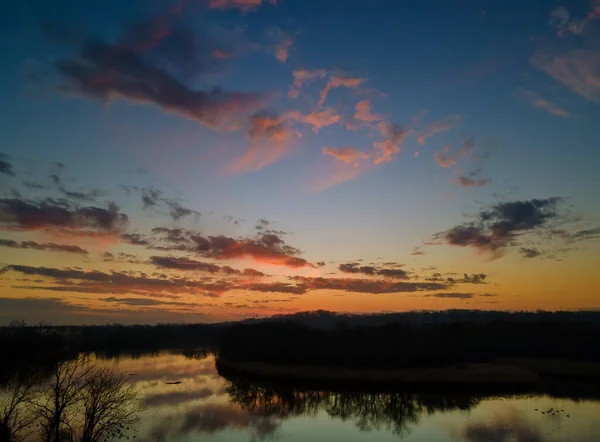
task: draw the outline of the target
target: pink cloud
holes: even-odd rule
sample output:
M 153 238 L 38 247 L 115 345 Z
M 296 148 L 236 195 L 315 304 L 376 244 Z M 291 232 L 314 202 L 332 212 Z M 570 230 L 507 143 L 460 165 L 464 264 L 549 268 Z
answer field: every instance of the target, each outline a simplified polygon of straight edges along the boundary
M 460 121 L 460 115 L 452 115 L 446 117 L 442 119 L 431 123 L 427 125 L 424 131 L 418 136 L 417 141 L 420 145 L 425 145 L 427 139 L 439 133 L 447 131 L 459 125 Z
M 335 109 L 329 107 L 322 111 L 315 111 L 308 114 L 302 114 L 298 111 L 290 111 L 283 114 L 282 119 L 287 120 L 292 120 L 301 123 L 307 124 L 311 126 L 314 133 L 316 134 L 321 128 L 335 124 L 340 121 L 340 116 L 336 114 Z
M 391 161 L 392 157 L 401 152 L 402 144 L 407 136 L 411 134 L 411 129 L 405 129 L 395 124 L 388 122 L 384 122 L 382 121 L 376 125 L 381 135 L 387 138 L 384 141 L 374 142 L 373 146 L 376 152 L 376 158 L 374 161 L 375 164 L 382 164 Z
M 212 9 L 238 9 L 246 13 L 254 10 L 258 8 L 263 3 L 269 3 L 275 6 L 277 5 L 277 0 L 208 0 L 208 7 Z
M 324 88 L 321 92 L 318 107 L 321 108 L 325 101 L 330 90 L 336 88 L 340 87 L 344 87 L 354 89 L 361 85 L 364 81 L 364 79 L 355 77 L 356 78 L 348 77 L 333 76 L 329 78 L 329 79 Z
M 450 154 L 450 146 L 445 146 L 442 150 L 434 153 L 434 158 L 436 162 L 440 167 L 445 168 L 453 167 L 456 163 L 456 157 Z
M 320 69 L 312 70 L 302 69 L 292 71 L 293 78 L 294 80 L 288 91 L 288 96 L 295 99 L 299 96 L 300 90 L 306 82 L 318 79 L 323 79 L 327 75 L 327 71 Z
M 557 105 L 542 97 L 536 93 L 528 90 L 522 90 L 521 94 L 525 100 L 529 102 L 530 105 L 536 108 L 544 110 L 549 113 L 553 115 L 565 118 L 570 116 L 568 112 Z
M 573 50 L 556 55 L 538 53 L 530 60 L 532 65 L 540 69 L 550 76 L 570 89 L 575 93 L 593 102 L 600 103 L 600 51 L 596 50 L 581 50 Z
M 355 148 L 351 146 L 345 147 L 322 147 L 322 153 L 333 157 L 345 163 L 350 164 L 356 164 L 357 161 L 361 159 L 368 159 L 369 155 L 364 152 L 360 151 Z
M 285 63 L 289 55 L 289 49 L 294 42 L 289 38 L 279 41 L 275 46 L 275 58 L 281 62 Z
M 274 162 L 285 154 L 288 143 L 301 136 L 301 134 L 286 124 L 280 117 L 263 114 L 256 114 L 249 118 L 248 132 L 249 144 L 247 152 L 230 166 L 229 172 L 256 171 Z
M 373 114 L 371 111 L 371 100 L 362 100 L 355 105 L 355 112 L 353 116 L 346 124 L 346 128 L 349 130 L 356 130 L 365 124 L 369 124 L 374 122 L 383 120 L 385 117 L 380 114 Z

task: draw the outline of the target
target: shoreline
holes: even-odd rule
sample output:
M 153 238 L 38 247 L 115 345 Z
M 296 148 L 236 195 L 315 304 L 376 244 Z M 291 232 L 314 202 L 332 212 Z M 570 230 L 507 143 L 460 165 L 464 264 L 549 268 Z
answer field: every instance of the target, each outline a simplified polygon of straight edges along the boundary
M 600 363 L 591 363 L 568 361 L 526 359 L 510 360 L 499 360 L 493 363 L 472 363 L 459 366 L 439 368 L 373 369 L 356 369 L 345 367 L 332 367 L 309 365 L 278 364 L 262 362 L 243 362 L 218 358 L 216 364 L 218 371 L 230 376 L 247 376 L 264 380 L 291 382 L 301 384 L 359 386 L 383 388 L 396 386 L 425 388 L 430 387 L 444 387 L 450 389 L 489 388 L 525 390 L 536 389 L 549 378 L 570 378 L 580 381 L 593 380 L 597 382 L 600 378 Z
M 344 367 L 329 367 L 309 365 L 283 365 L 259 362 L 246 362 L 232 361 L 219 358 L 217 362 L 217 370 L 236 375 L 242 375 L 281 381 L 288 381 L 306 383 L 358 384 L 375 386 L 410 385 L 421 386 L 442 385 L 458 387 L 471 386 L 489 386 L 527 388 L 536 386 L 539 382 L 539 375 L 526 367 L 506 364 L 466 364 L 462 367 L 433 368 L 383 369 L 356 369 Z

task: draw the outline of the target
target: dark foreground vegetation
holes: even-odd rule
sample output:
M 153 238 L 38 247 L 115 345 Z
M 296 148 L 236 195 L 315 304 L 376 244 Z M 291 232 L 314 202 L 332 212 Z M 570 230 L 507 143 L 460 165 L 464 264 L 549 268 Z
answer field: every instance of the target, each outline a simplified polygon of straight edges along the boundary
M 0 442 L 17 442 L 23 440 L 31 440 L 49 442 L 101 442 L 123 437 L 131 432 L 138 421 L 139 408 L 136 391 L 123 375 L 119 375 L 107 369 L 96 367 L 89 357 L 81 356 L 77 358 L 56 363 L 50 371 L 31 371 L 17 374 L 6 381 L 0 390 Z
M 558 317 L 530 314 L 525 321 L 521 315 L 508 315 L 489 322 L 464 321 L 458 322 L 412 322 L 400 320 L 381 325 L 353 325 L 351 321 L 339 321 L 336 327 L 326 329 L 310 327 L 296 322 L 266 323 L 233 326 L 224 331 L 220 342 L 219 355 L 229 360 L 286 364 L 315 365 L 374 368 L 442 367 L 455 364 L 488 362 L 503 358 L 534 358 L 588 361 L 600 361 L 600 352 L 596 351 L 600 336 L 600 315 L 592 315 L 576 320 L 577 316 Z

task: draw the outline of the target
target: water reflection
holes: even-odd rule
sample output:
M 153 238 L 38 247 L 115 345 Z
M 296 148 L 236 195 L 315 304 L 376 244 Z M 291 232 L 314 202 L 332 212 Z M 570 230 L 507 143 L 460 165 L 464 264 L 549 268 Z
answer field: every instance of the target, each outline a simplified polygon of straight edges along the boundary
M 451 395 L 404 393 L 379 393 L 333 392 L 302 390 L 283 385 L 262 385 L 239 379 L 231 379 L 227 391 L 233 404 L 239 405 L 242 409 L 258 415 L 283 419 L 299 416 L 315 416 L 323 410 L 329 417 L 354 422 L 359 431 L 367 431 L 384 429 L 400 436 L 407 434 L 411 426 L 417 424 L 421 415 L 440 411 L 469 410 L 478 404 L 481 399 L 471 395 Z
M 558 397 L 549 394 L 509 395 L 417 393 L 401 392 L 375 393 L 312 390 L 283 384 L 272 384 L 218 373 L 213 355 L 205 352 L 177 353 L 163 353 L 122 355 L 95 361 L 99 365 L 127 376 L 127 380 L 136 390 L 144 408 L 138 428 L 137 440 L 160 441 L 217 441 L 264 440 L 361 441 L 366 437 L 375 441 L 417 441 L 446 442 L 456 441 L 473 442 L 549 442 L 568 441 L 590 442 L 600 440 L 600 404 L 589 388 L 567 400 L 567 389 L 563 386 Z M 546 410 L 552 407 L 566 410 L 559 416 L 546 415 L 534 410 Z

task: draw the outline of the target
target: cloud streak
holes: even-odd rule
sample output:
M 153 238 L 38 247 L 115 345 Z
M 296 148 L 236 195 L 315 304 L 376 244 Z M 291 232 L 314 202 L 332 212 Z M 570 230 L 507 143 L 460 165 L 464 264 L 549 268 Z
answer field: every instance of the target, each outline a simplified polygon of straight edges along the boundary
M 536 108 L 541 109 L 551 114 L 559 117 L 566 118 L 571 115 L 566 111 L 557 105 L 542 97 L 538 94 L 534 92 L 528 90 L 524 90 L 520 93 L 526 101 L 532 106 Z
M 88 251 L 76 245 L 66 245 L 51 243 L 40 243 L 33 241 L 23 241 L 19 242 L 14 240 L 0 239 L 0 247 L 4 247 L 20 249 L 31 249 L 41 251 L 61 252 L 84 255 L 89 255 Z

